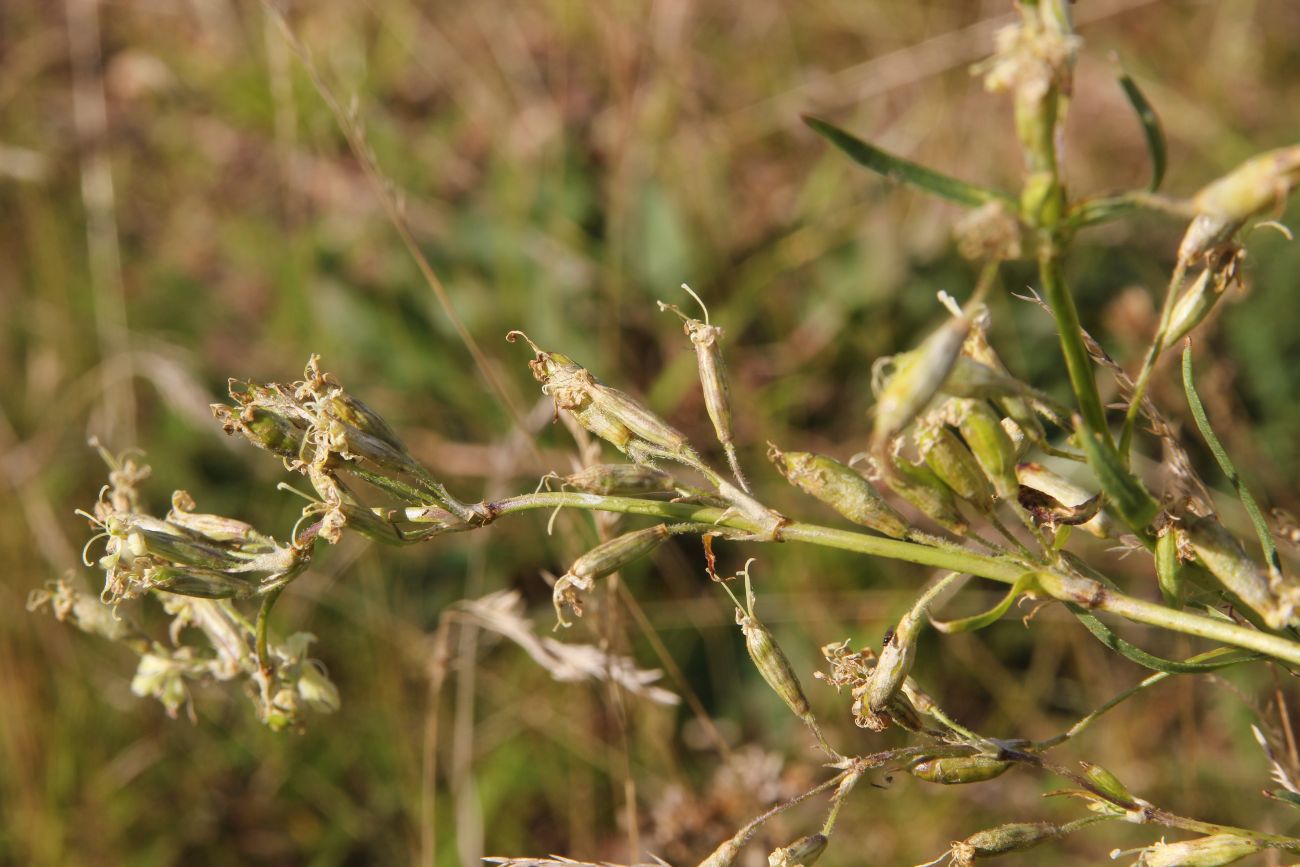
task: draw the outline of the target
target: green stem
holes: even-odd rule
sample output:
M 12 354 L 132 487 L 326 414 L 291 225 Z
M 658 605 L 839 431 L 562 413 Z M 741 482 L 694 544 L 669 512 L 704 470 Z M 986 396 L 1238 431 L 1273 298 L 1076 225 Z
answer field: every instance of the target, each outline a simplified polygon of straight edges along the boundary
M 1107 589 L 1097 582 L 1046 572 L 1039 574 L 1041 589 L 1047 595 L 1136 622 L 1244 648 L 1300 666 L 1300 643 L 1232 623 L 1166 607 Z M 962 572 L 1012 585 L 1024 572 L 1024 566 L 1007 560 L 968 552 L 936 549 L 913 543 L 795 521 L 780 528 L 780 538 L 785 541 L 800 542 Z M 640 515 L 673 521 L 705 524 L 759 533 L 763 528 L 756 519 L 713 507 L 574 492 L 545 492 L 519 496 L 480 506 L 495 516 L 562 507 Z
M 1129 450 L 1137 419 L 1155 364 L 1164 348 L 1178 291 L 1183 282 L 1187 262 L 1179 259 L 1167 288 L 1156 333 L 1145 357 L 1130 400 L 1130 404 L 1126 413 L 1119 445 L 1119 452 L 1122 459 L 1127 466 Z
M 1081 326 L 1072 295 L 1065 284 L 1061 270 L 1057 237 L 1045 232 L 1040 241 L 1039 264 L 1040 279 L 1046 300 L 1055 320 L 1070 382 L 1086 426 L 1094 434 L 1100 433 L 1107 444 L 1112 443 L 1099 393 L 1093 374 L 1092 363 L 1081 335 Z

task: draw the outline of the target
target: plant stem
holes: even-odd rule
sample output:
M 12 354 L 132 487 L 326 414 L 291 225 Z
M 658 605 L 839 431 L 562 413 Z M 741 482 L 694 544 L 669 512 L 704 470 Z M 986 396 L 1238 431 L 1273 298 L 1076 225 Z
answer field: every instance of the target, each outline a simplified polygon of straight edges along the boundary
M 1078 596 L 1081 579 L 1040 572 L 1042 593 L 1136 622 L 1248 649 L 1300 666 L 1300 643 L 1228 622 L 1170 608 L 1113 591 L 1096 582 L 1086 581 L 1084 599 Z M 1022 565 L 1005 559 L 956 550 L 937 549 L 918 544 L 795 521 L 780 528 L 780 538 L 785 541 L 800 542 L 962 572 L 1012 585 L 1025 571 Z M 764 529 L 752 518 L 714 507 L 575 492 L 540 492 L 480 505 L 494 516 L 561 507 L 642 515 L 677 522 L 691 522 L 758 533 Z
M 1055 320 L 1072 390 L 1079 405 L 1080 412 L 1089 431 L 1095 434 L 1100 433 L 1108 445 L 1111 441 L 1104 410 L 1093 374 L 1091 360 L 1081 336 L 1081 326 L 1072 295 L 1065 283 L 1061 272 L 1060 255 L 1057 237 L 1051 233 L 1042 233 L 1039 252 L 1039 274 L 1045 297 Z

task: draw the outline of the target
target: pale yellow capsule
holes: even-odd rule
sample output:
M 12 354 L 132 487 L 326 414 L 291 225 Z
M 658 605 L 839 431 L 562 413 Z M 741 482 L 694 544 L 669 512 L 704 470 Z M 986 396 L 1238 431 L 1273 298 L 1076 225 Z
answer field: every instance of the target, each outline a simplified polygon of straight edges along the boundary
M 869 527 L 893 538 L 902 539 L 907 537 L 910 529 L 903 518 L 882 499 L 870 482 L 851 468 L 831 458 L 806 452 L 783 452 L 770 442 L 768 456 L 788 481 L 829 506 L 854 523 Z
M 1006 501 L 1016 498 L 1019 486 L 1015 469 L 1016 462 L 1015 447 L 1002 425 L 1000 419 L 984 400 L 955 399 L 955 417 L 962 436 L 985 475 L 992 484 L 997 495 Z
M 1262 851 L 1268 846 L 1264 841 L 1245 836 L 1230 834 L 1221 834 L 1173 843 L 1158 843 L 1144 850 L 1138 862 L 1141 867 L 1224 867 L 1248 856 Z
M 1186 537 L 1196 555 L 1198 561 L 1247 606 L 1258 614 L 1271 629 L 1281 629 L 1291 622 L 1293 613 L 1289 605 L 1284 605 L 1272 594 L 1265 571 L 1248 556 L 1238 541 L 1213 519 L 1191 516 L 1184 521 Z
M 994 492 L 992 486 L 967 446 L 947 427 L 939 427 L 926 435 L 919 444 L 924 461 L 946 485 L 959 497 L 983 512 L 988 513 L 994 509 Z
M 877 448 L 903 431 L 929 403 L 938 392 L 960 356 L 962 346 L 971 327 L 971 321 L 963 316 L 951 318 L 930 335 L 916 350 L 896 357 L 894 373 L 884 385 L 875 408 L 875 423 L 873 435 Z
M 909 773 L 921 780 L 946 785 L 957 785 L 982 782 L 999 777 L 1009 769 L 1013 763 L 990 756 L 975 755 L 923 759 L 910 767 Z

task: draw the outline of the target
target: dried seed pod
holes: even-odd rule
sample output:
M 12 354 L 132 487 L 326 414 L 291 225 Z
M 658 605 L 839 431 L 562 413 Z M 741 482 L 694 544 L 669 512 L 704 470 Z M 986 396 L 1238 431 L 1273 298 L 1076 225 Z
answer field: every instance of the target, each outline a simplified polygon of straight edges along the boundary
M 1247 606 L 1258 614 L 1271 629 L 1281 629 L 1293 621 L 1291 606 L 1282 604 L 1271 592 L 1265 571 L 1248 556 L 1238 541 L 1213 519 L 1192 516 L 1185 520 L 1186 537 L 1199 562 Z
M 246 581 L 222 571 L 194 566 L 182 567 L 164 565 L 148 568 L 143 572 L 142 583 L 145 588 L 164 591 L 182 596 L 209 599 L 243 598 L 255 594 L 257 587 L 256 582 Z
M 198 567 L 223 571 L 242 571 L 247 562 L 236 556 L 230 551 L 179 533 L 170 533 L 139 527 L 128 530 L 126 550 L 136 557 L 151 556 L 159 560 L 190 567 Z
M 919 621 L 905 616 L 897 629 L 893 630 L 883 646 L 876 665 L 867 681 L 865 695 L 867 707 L 873 712 L 880 713 L 888 710 L 892 702 L 899 693 L 915 661 L 916 649 L 916 635 L 919 630 Z
M 895 493 L 909 502 L 929 518 L 959 537 L 965 535 L 969 529 L 958 508 L 953 491 L 926 464 L 915 464 L 896 453 L 891 458 L 894 472 L 883 472 L 884 480 Z
M 1180 553 L 1179 531 L 1173 521 L 1167 521 L 1158 529 L 1154 555 L 1157 579 L 1165 603 L 1171 607 L 1181 609 L 1185 603 L 1186 593 L 1186 581 Z
M 751 614 L 742 612 L 738 611 L 737 619 L 745 638 L 747 652 L 763 678 L 795 715 L 804 720 L 811 718 L 811 709 L 800 683 L 786 656 L 766 626 Z
M 945 484 L 949 486 L 957 496 L 966 501 L 982 512 L 989 513 L 994 510 L 994 490 L 968 448 L 952 431 L 945 427 L 939 427 L 927 433 L 918 444 L 925 462 Z
M 769 443 L 768 457 L 787 480 L 805 492 L 828 505 L 850 521 L 868 527 L 893 538 L 905 539 L 909 532 L 909 527 L 901 516 L 879 496 L 873 485 L 853 469 L 828 457 L 805 452 L 783 452 L 773 444 Z
M 1181 243 L 1178 254 L 1180 261 L 1190 263 L 1207 255 L 1230 240 L 1246 221 L 1280 204 L 1300 181 L 1300 145 L 1293 145 L 1261 154 L 1248 160 L 1224 176 L 1204 187 L 1193 197 L 1192 204 L 1197 213 Z
M 650 409 L 627 393 L 600 383 L 593 378 L 591 397 L 594 406 L 629 429 L 633 434 L 645 441 L 674 455 L 691 451 L 686 436 L 663 420 Z
M 948 785 L 953 785 L 983 782 L 1000 776 L 1008 770 L 1013 763 L 990 756 L 976 755 L 921 759 L 907 770 L 914 776 L 924 781 Z
M 1144 850 L 1137 863 L 1143 867 L 1222 867 L 1264 850 L 1268 846 L 1265 841 L 1233 834 L 1219 834 L 1171 844 L 1160 842 Z
M 916 350 L 895 357 L 895 371 L 882 388 L 875 410 L 875 423 L 873 433 L 874 450 L 879 452 L 883 445 L 903 431 L 929 403 L 947 379 L 959 357 L 963 343 L 972 326 L 970 320 L 963 316 L 951 318 L 930 335 Z
M 1019 487 L 1015 470 L 1016 458 L 1014 445 L 1002 426 L 999 418 L 983 400 L 957 399 L 955 403 L 955 415 L 960 432 L 983 472 L 992 484 L 997 495 L 1004 499 L 1013 499 L 1017 494 Z
M 1020 498 L 1022 504 L 1033 513 L 1035 504 L 1041 503 L 1050 510 L 1043 516 L 1058 524 L 1074 524 L 1077 518 L 1085 517 L 1079 527 L 1099 538 L 1106 538 L 1118 535 L 1118 531 L 1109 515 L 1099 510 L 1100 502 L 1099 495 L 1078 486 L 1041 464 L 1026 461 L 1016 466 L 1017 479 L 1022 487 Z M 1051 501 L 1044 501 L 1033 494 L 1045 494 Z
M 698 373 L 707 411 L 719 442 L 723 447 L 738 482 L 748 491 L 748 484 L 740 469 L 733 440 L 732 417 L 729 385 L 720 343 L 723 333 L 721 328 L 710 323 L 708 309 L 689 286 L 682 284 L 682 288 L 694 297 L 704 312 L 704 321 L 688 317 L 675 306 L 659 302 L 660 310 L 672 310 L 683 319 L 685 333 L 691 341 L 696 353 Z
M 580 591 L 590 591 L 594 585 L 595 580 L 617 571 L 650 553 L 671 535 L 671 528 L 665 524 L 658 524 L 651 527 L 627 533 L 600 544 L 574 561 L 568 572 L 557 580 L 553 590 L 553 600 L 556 610 L 558 625 L 567 626 L 572 625 L 564 618 L 563 609 L 568 606 L 578 617 L 582 614 Z
M 166 522 L 214 542 L 246 543 L 266 540 L 253 526 L 245 522 L 219 515 L 198 513 L 194 512 L 196 505 L 192 497 L 185 491 L 178 490 L 173 493 L 171 510 L 166 517 Z
M 769 867 L 811 867 L 821 856 L 827 847 L 828 843 L 828 836 L 819 833 L 800 838 L 785 847 L 778 848 L 769 854 L 768 861 Z
M 669 493 L 675 490 L 674 478 L 660 469 L 640 464 L 599 464 L 586 467 L 582 471 L 562 478 L 561 484 L 581 491 L 609 496 L 616 495 L 659 493 Z
M 951 863 L 957 867 L 968 867 L 973 860 L 996 857 L 1004 854 L 1030 849 L 1060 836 L 1062 832 L 1058 825 L 1045 822 L 1011 823 L 980 831 L 953 845 Z

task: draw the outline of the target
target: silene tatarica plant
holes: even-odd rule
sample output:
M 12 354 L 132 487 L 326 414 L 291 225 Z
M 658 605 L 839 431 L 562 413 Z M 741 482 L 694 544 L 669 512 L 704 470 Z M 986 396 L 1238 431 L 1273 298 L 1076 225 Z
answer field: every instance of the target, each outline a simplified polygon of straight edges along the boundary
M 718 446 L 701 447 L 620 385 L 617 371 L 593 371 L 558 347 L 545 348 L 519 330 L 507 335 L 532 349 L 526 363 L 555 410 L 588 445 L 575 472 L 553 473 L 536 491 L 478 503 L 461 499 L 412 455 L 391 425 L 310 358 L 302 380 L 283 384 L 230 381 L 230 403 L 211 407 L 226 432 L 279 459 L 305 503 L 300 522 L 279 537 L 230 517 L 201 513 L 190 495 L 177 490 L 166 513 L 151 511 L 142 488 L 150 470 L 138 457 L 104 451 L 109 483 L 83 513 L 92 530 L 84 561 L 103 576 L 96 589 L 82 576 L 59 579 L 30 603 L 139 655 L 133 690 L 160 700 L 169 713 L 193 712 L 189 689 L 195 682 L 240 680 L 267 726 L 297 730 L 341 701 L 323 666 L 309 655 L 313 635 L 277 635 L 270 614 L 282 591 L 349 532 L 394 547 L 432 542 L 532 510 L 605 513 L 600 542 L 576 557 L 551 587 L 558 626 L 569 626 L 607 577 L 649 558 L 674 535 L 704 538 L 708 569 L 735 605 L 737 641 L 768 688 L 766 700 L 798 717 L 826 762 L 815 786 L 770 808 L 699 856 L 710 867 L 732 864 L 767 838 L 771 865 L 809 865 L 840 847 L 848 858 L 869 844 L 836 820 L 853 793 L 888 796 L 858 781 L 904 774 L 937 787 L 999 785 L 1008 774 L 1050 774 L 1081 815 L 1064 823 L 1017 815 L 998 827 L 951 829 L 952 846 L 938 857 L 957 866 L 1055 845 L 1067 836 L 1115 821 L 1154 826 L 1147 845 L 1114 854 L 1139 865 L 1221 865 L 1275 849 L 1300 858 L 1300 838 L 1202 822 L 1145 800 L 1101 766 L 1060 756 L 1068 741 L 1113 706 L 1172 677 L 1255 663 L 1289 675 L 1300 662 L 1300 582 L 1207 420 L 1195 387 L 1191 338 L 1242 278 L 1244 232 L 1275 215 L 1300 179 L 1300 144 L 1257 155 L 1185 198 L 1160 194 L 1166 157 L 1161 124 L 1133 80 L 1118 81 L 1145 133 L 1154 171 L 1145 190 L 1078 197 L 1063 184 L 1059 153 L 1079 39 L 1066 0 L 1020 0 L 1018 21 L 997 34 L 995 54 L 976 68 L 989 89 L 1009 96 L 1025 172 L 1019 193 L 976 185 L 892 155 L 819 118 L 806 124 L 861 166 L 967 209 L 957 228 L 961 251 L 978 263 L 971 289 L 941 299 L 930 335 L 873 366 L 874 410 L 861 421 L 865 451 L 827 455 L 769 443 L 770 467 L 742 465 L 737 443 L 725 335 L 693 291 L 702 319 L 665 300 L 659 307 L 680 316 Z M 1019 732 L 976 733 L 943 709 L 941 684 L 924 684 L 914 675 L 928 625 L 945 635 L 984 629 L 1025 599 L 1061 606 L 1110 650 L 1154 672 L 1061 734 L 1036 741 Z M 936 575 L 891 623 L 869 625 L 879 642 L 830 641 L 823 649 L 825 671 L 800 671 L 762 616 L 746 564 L 743 597 L 713 570 L 715 546 L 820 545 L 930 567 Z M 1143 209 L 1187 222 L 1148 351 L 1131 377 L 1082 326 L 1061 264 L 1079 232 Z M 1036 262 L 1037 277 L 1024 299 L 1052 317 L 1072 395 L 1061 402 L 1009 373 L 990 340 L 990 305 L 1004 263 L 1018 258 Z M 1255 532 L 1244 538 L 1225 525 L 1168 419 L 1150 397 L 1151 377 L 1162 354 L 1181 350 L 1184 392 L 1200 433 L 1243 504 Z M 1076 532 L 1102 538 L 1146 562 L 1149 581 L 1122 587 L 1083 557 Z M 1188 637 L 1198 652 L 1188 659 L 1164 659 L 1119 636 L 1127 621 Z M 826 803 L 825 820 L 791 840 L 768 839 L 764 823 L 798 803 Z M 982 613 L 957 617 L 939 611 L 968 586 L 985 580 L 1007 585 L 1002 602 Z M 1261 732 L 1283 810 L 1300 804 L 1300 770 Z M 804 495 L 825 526 L 781 513 L 761 499 L 781 477 Z M 171 623 L 163 636 L 145 630 L 139 607 L 147 599 L 159 604 Z M 867 731 L 853 737 L 813 715 L 836 700 L 841 714 Z M 1158 448 L 1169 471 L 1157 485 L 1143 453 Z M 1103 404 L 1097 376 L 1113 378 L 1119 404 Z M 886 730 L 898 730 L 906 745 L 869 750 Z M 615 528 L 619 514 L 647 523 Z M 720 450 L 726 471 L 709 461 Z

